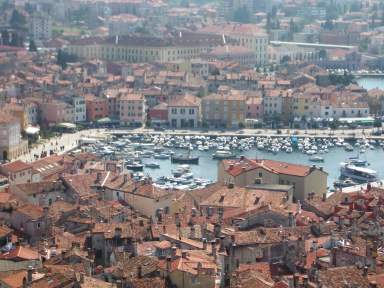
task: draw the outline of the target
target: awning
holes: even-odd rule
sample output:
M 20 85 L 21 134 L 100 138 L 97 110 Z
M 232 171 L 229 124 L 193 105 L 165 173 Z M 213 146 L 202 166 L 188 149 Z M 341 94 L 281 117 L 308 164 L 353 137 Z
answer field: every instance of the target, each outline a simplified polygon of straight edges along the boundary
M 108 124 L 117 123 L 120 121 L 112 119 L 108 117 L 106 117 L 104 118 L 98 119 L 97 122 L 99 124 Z
M 41 128 L 37 127 L 30 126 L 25 129 L 25 133 L 28 135 L 34 135 L 39 134 L 40 130 L 40 129 Z

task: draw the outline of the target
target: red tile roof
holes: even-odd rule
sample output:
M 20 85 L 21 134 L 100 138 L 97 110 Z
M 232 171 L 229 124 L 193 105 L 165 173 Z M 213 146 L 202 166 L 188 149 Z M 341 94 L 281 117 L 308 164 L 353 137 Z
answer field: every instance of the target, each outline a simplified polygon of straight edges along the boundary
M 302 177 L 309 175 L 313 171 L 313 167 L 302 165 L 289 163 L 273 160 L 263 160 L 259 159 L 253 160 L 245 158 L 242 160 L 223 160 L 223 162 L 226 172 L 233 176 L 237 176 L 243 173 L 259 168 L 261 168 L 275 174 L 282 174 L 295 176 Z
M 19 160 L 13 162 L 5 164 L 0 166 L 1 170 L 5 172 L 6 173 L 14 173 L 29 169 L 33 168 L 32 167 L 31 165 Z

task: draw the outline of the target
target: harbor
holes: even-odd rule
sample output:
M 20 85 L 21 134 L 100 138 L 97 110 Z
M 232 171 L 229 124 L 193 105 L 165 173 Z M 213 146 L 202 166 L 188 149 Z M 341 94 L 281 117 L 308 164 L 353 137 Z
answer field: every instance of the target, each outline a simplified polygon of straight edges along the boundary
M 105 140 L 86 141 L 80 146 L 81 150 L 91 152 L 105 158 L 121 160 L 124 168 L 133 172 L 136 177 L 151 177 L 160 188 L 193 189 L 201 188 L 217 180 L 217 166 L 219 161 L 223 159 L 238 158 L 242 156 L 252 159 L 269 159 L 311 166 L 313 165 L 320 166 L 328 173 L 328 186 L 330 191 L 335 189 L 334 185 L 336 182 L 338 188 L 364 183 L 364 178 L 350 179 L 352 177 L 343 177 L 342 168 L 347 165 L 351 169 L 356 166 L 355 173 L 360 173 L 359 169 L 365 170 L 373 175 L 368 177 L 369 181 L 379 181 L 382 177 L 381 173 L 384 169 L 384 140 L 364 139 L 364 138 L 352 140 L 340 137 L 334 138 L 316 137 L 298 137 L 294 136 L 286 137 L 255 136 L 249 137 L 245 135 L 231 136 L 185 135 L 164 134 L 147 134 L 134 133 L 123 135 L 119 134 L 111 135 Z

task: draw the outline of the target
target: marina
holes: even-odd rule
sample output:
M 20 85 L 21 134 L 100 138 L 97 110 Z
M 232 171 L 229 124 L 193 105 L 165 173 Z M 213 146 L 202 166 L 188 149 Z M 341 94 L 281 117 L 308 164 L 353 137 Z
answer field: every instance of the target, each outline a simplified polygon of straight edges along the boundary
M 81 150 L 91 152 L 108 159 L 115 159 L 123 161 L 125 169 L 132 171 L 136 177 L 151 177 L 160 188 L 191 189 L 201 188 L 217 180 L 217 163 L 224 159 L 238 158 L 242 156 L 253 159 L 270 159 L 299 164 L 321 166 L 328 174 L 328 184 L 329 190 L 381 179 L 380 172 L 384 170 L 384 140 L 362 139 L 351 141 L 342 137 L 336 138 L 292 137 L 269 137 L 259 136 L 249 137 L 241 135 L 237 136 L 223 136 L 191 135 L 181 136 L 166 134 L 130 134 L 126 135 L 110 135 L 108 140 L 100 140 L 90 143 L 84 140 Z M 364 171 L 370 173 L 369 177 L 360 177 Z

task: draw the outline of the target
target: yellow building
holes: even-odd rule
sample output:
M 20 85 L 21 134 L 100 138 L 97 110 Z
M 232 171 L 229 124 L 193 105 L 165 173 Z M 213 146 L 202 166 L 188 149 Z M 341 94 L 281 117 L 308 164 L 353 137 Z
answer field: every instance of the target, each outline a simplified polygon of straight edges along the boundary
M 306 199 L 309 193 L 314 193 L 320 195 L 327 193 L 327 178 L 328 174 L 321 167 L 300 165 L 271 160 L 253 160 L 242 158 L 239 160 L 225 160 L 219 163 L 218 168 L 218 182 L 224 184 L 233 183 L 235 186 L 244 187 L 251 185 L 262 184 L 292 185 L 294 190 L 293 195 L 293 200 L 302 200 Z
M 247 100 L 245 95 L 226 93 L 221 94 L 211 94 L 207 96 L 202 99 L 202 113 L 203 121 L 204 125 L 212 126 L 216 127 L 237 128 L 240 126 L 245 125 L 245 119 L 247 111 L 247 107 L 246 102 Z

